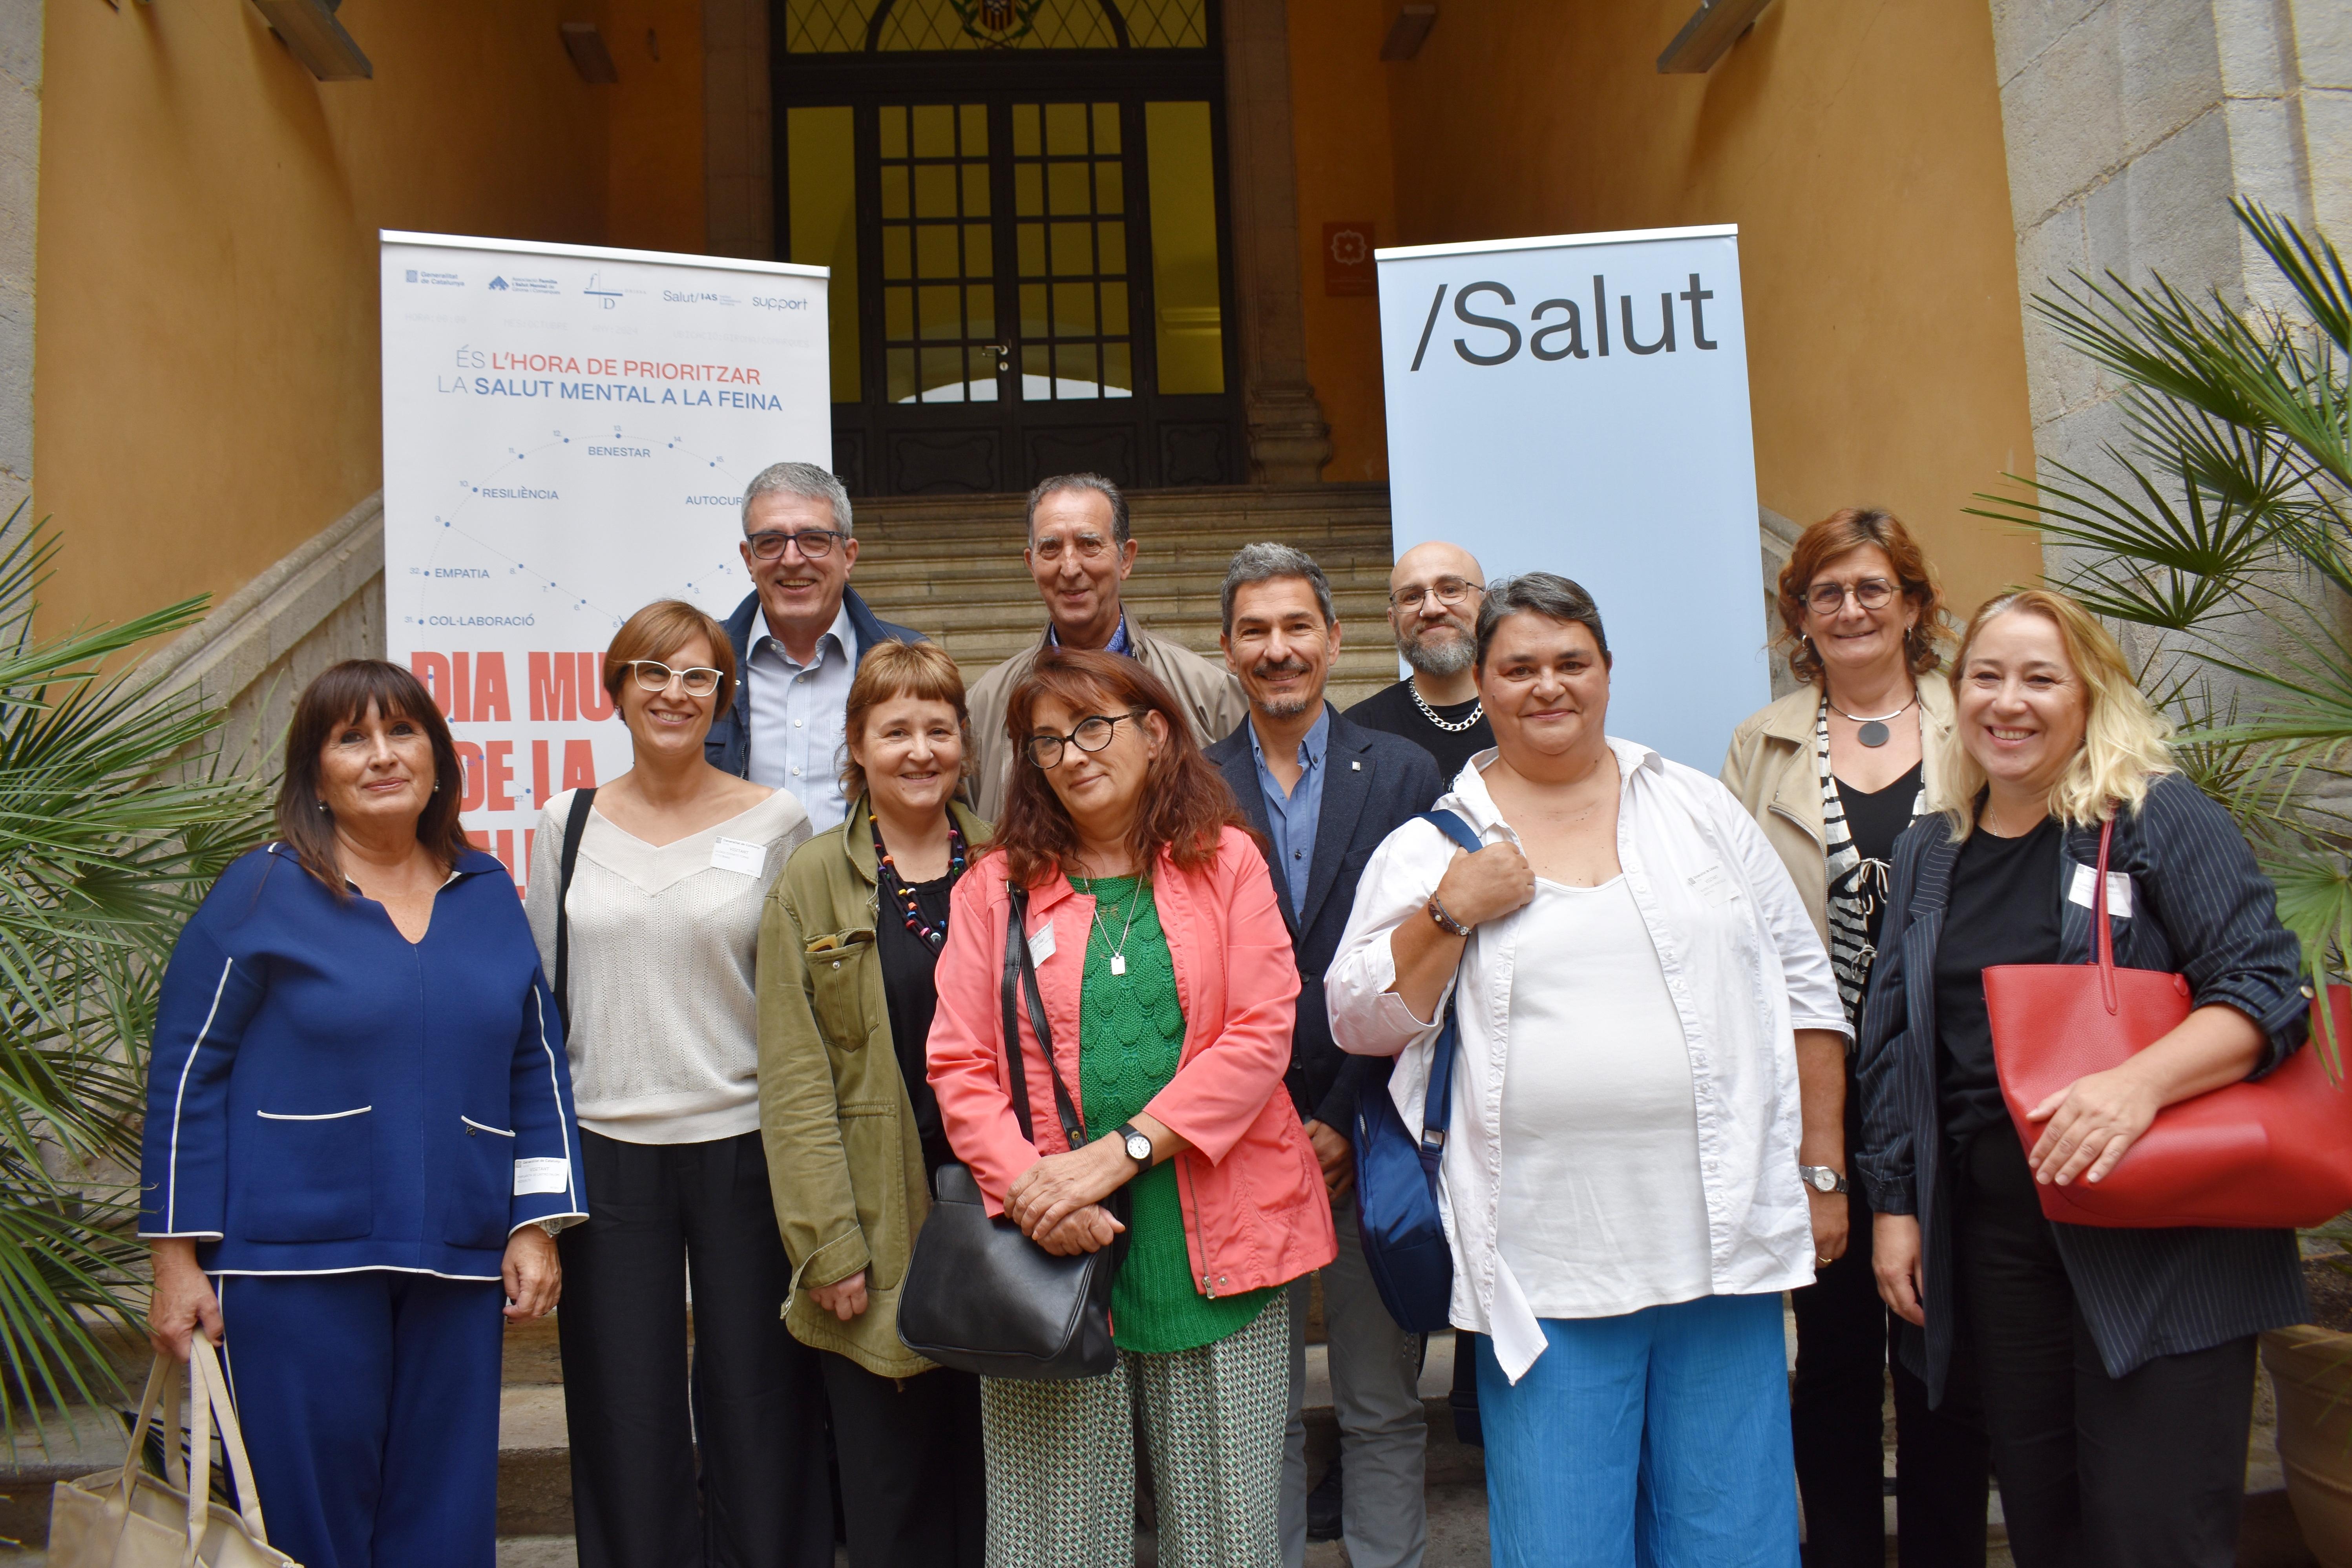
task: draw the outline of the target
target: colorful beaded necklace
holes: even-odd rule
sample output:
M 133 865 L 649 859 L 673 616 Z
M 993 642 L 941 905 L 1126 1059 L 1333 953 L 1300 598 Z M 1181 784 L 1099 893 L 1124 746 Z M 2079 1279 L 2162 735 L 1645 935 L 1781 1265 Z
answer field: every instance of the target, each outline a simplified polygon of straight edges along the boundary
M 922 917 L 917 895 L 899 874 L 883 841 L 877 820 L 872 822 L 873 838 L 882 877 L 903 916 L 906 928 L 936 954 L 944 946 L 944 929 L 931 927 Z M 947 879 L 950 886 L 965 871 L 967 858 L 966 844 L 959 827 L 950 820 L 950 868 Z

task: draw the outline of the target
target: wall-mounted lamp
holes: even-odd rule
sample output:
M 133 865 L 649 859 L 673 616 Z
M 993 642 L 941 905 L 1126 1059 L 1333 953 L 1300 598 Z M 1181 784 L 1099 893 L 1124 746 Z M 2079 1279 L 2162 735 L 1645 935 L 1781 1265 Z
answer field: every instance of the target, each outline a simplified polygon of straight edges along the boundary
M 1656 68 L 1661 74 L 1705 74 L 1720 59 L 1756 20 L 1771 0 L 1705 0 L 1657 59 Z
M 1403 4 L 1393 22 L 1381 46 L 1379 58 L 1384 61 L 1408 60 L 1415 57 L 1433 26 L 1437 5 L 1427 3 Z
M 594 22 L 564 22 L 560 25 L 562 42 L 583 82 L 597 85 L 615 84 L 619 79 L 616 65 Z
M 253 0 L 253 4 L 290 51 L 319 79 L 327 81 L 371 79 L 372 64 L 334 15 L 341 0 Z

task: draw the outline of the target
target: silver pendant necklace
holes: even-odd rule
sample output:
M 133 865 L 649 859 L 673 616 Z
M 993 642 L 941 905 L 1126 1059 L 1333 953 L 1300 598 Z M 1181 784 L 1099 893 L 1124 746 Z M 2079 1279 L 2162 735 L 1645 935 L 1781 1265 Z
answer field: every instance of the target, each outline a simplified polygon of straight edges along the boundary
M 1111 947 L 1109 969 L 1112 975 L 1124 977 L 1127 964 L 1123 951 L 1132 929 L 1136 908 L 1139 901 L 1140 881 L 1131 891 L 1128 902 L 1127 919 L 1118 942 L 1113 946 L 1099 919 L 1100 897 L 1097 896 L 1093 914 L 1095 928 L 1102 935 L 1106 945 Z M 1089 879 L 1088 892 L 1092 892 L 1095 879 Z
M 1918 700 L 1916 686 L 1912 696 L 1902 705 L 1888 714 L 1874 719 L 1847 713 L 1824 699 L 1824 704 L 1842 717 L 1859 725 L 1855 737 L 1864 747 L 1874 749 L 1885 746 L 1892 737 L 1887 721 L 1899 717 Z
M 1408 678 L 1405 683 L 1413 702 L 1429 722 L 1443 732 L 1458 734 L 1465 731 L 1475 725 L 1483 717 L 1483 700 L 1476 701 L 1469 714 L 1460 721 L 1449 722 L 1440 718 L 1419 691 L 1416 684 Z

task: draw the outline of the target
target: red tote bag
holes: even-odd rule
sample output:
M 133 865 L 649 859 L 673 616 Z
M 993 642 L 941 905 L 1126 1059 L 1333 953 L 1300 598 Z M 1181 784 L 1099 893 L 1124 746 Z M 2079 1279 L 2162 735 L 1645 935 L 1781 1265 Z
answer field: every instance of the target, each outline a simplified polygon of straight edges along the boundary
M 2317 1048 L 2306 1046 L 2262 1079 L 2231 1084 L 2166 1108 L 2107 1176 L 2095 1185 L 2078 1177 L 2067 1185 L 2036 1184 L 2043 1215 L 2052 1221 L 2104 1227 L 2200 1226 L 2275 1228 L 2316 1226 L 2352 1207 L 2352 1091 L 2330 1080 Z M 2116 967 L 2106 900 L 2112 819 L 2102 829 L 2093 911 L 2096 960 L 2093 964 L 2001 965 L 1982 972 L 1997 1069 L 2004 1100 L 2026 1150 L 2032 1151 L 2045 1125 L 2027 1121 L 2026 1112 L 2082 1077 L 2118 1066 L 2178 1026 L 2193 1008 L 2189 984 L 2181 974 Z M 2352 1046 L 2352 993 L 2338 985 L 2327 991 L 2337 1043 Z M 2325 1026 L 2314 1004 L 2314 1036 Z

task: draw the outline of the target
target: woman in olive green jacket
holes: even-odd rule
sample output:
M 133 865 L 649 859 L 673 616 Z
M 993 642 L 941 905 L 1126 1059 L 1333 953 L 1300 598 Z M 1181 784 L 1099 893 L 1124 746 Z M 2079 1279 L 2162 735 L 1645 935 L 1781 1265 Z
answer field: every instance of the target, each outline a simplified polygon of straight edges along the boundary
M 934 645 L 882 642 L 861 662 L 846 708 L 844 794 L 856 803 L 845 824 L 802 845 L 768 894 L 758 966 L 761 1125 L 779 1226 L 794 1270 L 784 1318 L 791 1333 L 824 1355 L 852 1568 L 978 1568 L 985 1521 L 977 1381 L 917 1356 L 898 1338 L 896 1311 L 914 1239 L 930 1206 L 930 1175 L 950 1157 L 923 1065 L 933 1005 L 932 968 L 949 919 L 949 891 L 988 831 L 956 798 L 971 749 L 964 690 L 954 663 Z

